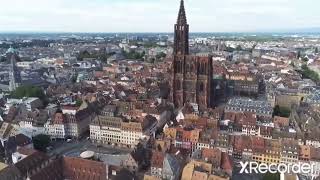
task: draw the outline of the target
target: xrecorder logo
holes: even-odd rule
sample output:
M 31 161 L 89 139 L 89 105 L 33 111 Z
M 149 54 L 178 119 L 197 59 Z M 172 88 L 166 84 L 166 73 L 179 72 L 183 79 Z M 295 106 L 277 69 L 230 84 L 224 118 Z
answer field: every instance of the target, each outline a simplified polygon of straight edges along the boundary
M 315 164 L 302 163 L 298 162 L 300 163 L 291 164 L 293 163 L 285 164 L 282 163 L 280 164 L 271 163 L 273 164 L 267 164 L 263 163 L 259 164 L 256 162 L 240 162 L 241 167 L 240 174 L 244 173 L 248 174 L 255 173 L 260 173 L 264 174 L 268 172 L 271 173 L 278 173 L 283 174 L 281 173 L 289 174 L 293 173 L 298 174 L 313 174 Z

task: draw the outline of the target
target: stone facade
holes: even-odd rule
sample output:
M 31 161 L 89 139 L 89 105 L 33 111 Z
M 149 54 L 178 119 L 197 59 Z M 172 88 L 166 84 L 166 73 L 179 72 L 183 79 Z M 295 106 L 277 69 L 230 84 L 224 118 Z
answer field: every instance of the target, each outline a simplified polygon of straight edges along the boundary
M 172 89 L 171 94 L 173 102 L 176 107 L 182 107 L 187 103 L 191 103 L 198 104 L 200 109 L 206 108 L 211 106 L 211 93 L 210 89 L 211 84 L 212 64 L 211 57 L 207 56 L 197 56 L 189 55 L 189 26 L 187 23 L 186 15 L 183 2 L 182 0 L 180 8 L 177 22 L 175 25 L 174 48 L 173 72 Z

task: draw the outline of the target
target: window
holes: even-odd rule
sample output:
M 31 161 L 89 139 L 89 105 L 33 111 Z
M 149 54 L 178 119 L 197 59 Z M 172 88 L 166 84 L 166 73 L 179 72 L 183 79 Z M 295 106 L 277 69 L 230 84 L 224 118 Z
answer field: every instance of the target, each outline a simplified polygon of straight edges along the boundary
M 204 84 L 205 83 L 201 82 L 199 87 L 199 91 L 202 92 L 204 92 Z
M 176 82 L 176 88 L 177 90 L 181 90 L 181 83 L 178 79 Z

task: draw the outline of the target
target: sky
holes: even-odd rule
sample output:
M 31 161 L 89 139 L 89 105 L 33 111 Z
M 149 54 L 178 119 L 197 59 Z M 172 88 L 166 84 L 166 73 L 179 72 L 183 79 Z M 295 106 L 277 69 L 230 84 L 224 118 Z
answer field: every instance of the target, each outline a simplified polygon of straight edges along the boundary
M 180 0 L 0 0 L 0 32 L 19 31 L 58 32 L 172 32 L 174 24 L 177 18 Z M 191 32 L 260 32 L 276 30 L 288 30 L 320 27 L 320 12 L 318 9 L 320 6 L 320 0 L 185 0 L 185 5 L 187 17 Z

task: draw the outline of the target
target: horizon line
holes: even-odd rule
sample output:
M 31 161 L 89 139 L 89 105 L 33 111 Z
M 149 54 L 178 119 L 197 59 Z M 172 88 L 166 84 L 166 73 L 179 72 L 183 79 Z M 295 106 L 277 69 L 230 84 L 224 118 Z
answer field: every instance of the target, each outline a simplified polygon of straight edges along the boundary
M 174 34 L 174 32 L 164 32 L 166 31 L 158 32 L 146 31 L 126 32 L 122 31 L 116 32 L 108 32 L 82 31 L 74 31 L 76 32 L 68 31 L 36 31 L 30 30 L 32 31 L 0 31 L 0 34 L 24 34 L 22 33 L 31 34 L 38 34 L 42 33 L 55 34 L 61 34 L 59 33 L 68 34 L 141 34 L 145 33 L 150 34 Z M 291 30 L 285 31 L 277 30 L 271 31 L 273 30 L 267 30 L 263 31 L 216 31 L 218 32 L 211 31 L 213 32 L 200 31 L 188 32 L 192 34 L 198 34 L 196 33 L 203 34 L 221 34 L 225 33 L 226 34 L 230 34 L 234 33 L 239 34 L 249 33 L 251 34 L 256 33 L 260 34 L 267 33 L 277 33 L 281 34 L 288 33 L 319 33 L 320 35 L 320 30 L 318 31 L 306 31 L 302 30 L 298 31 Z

